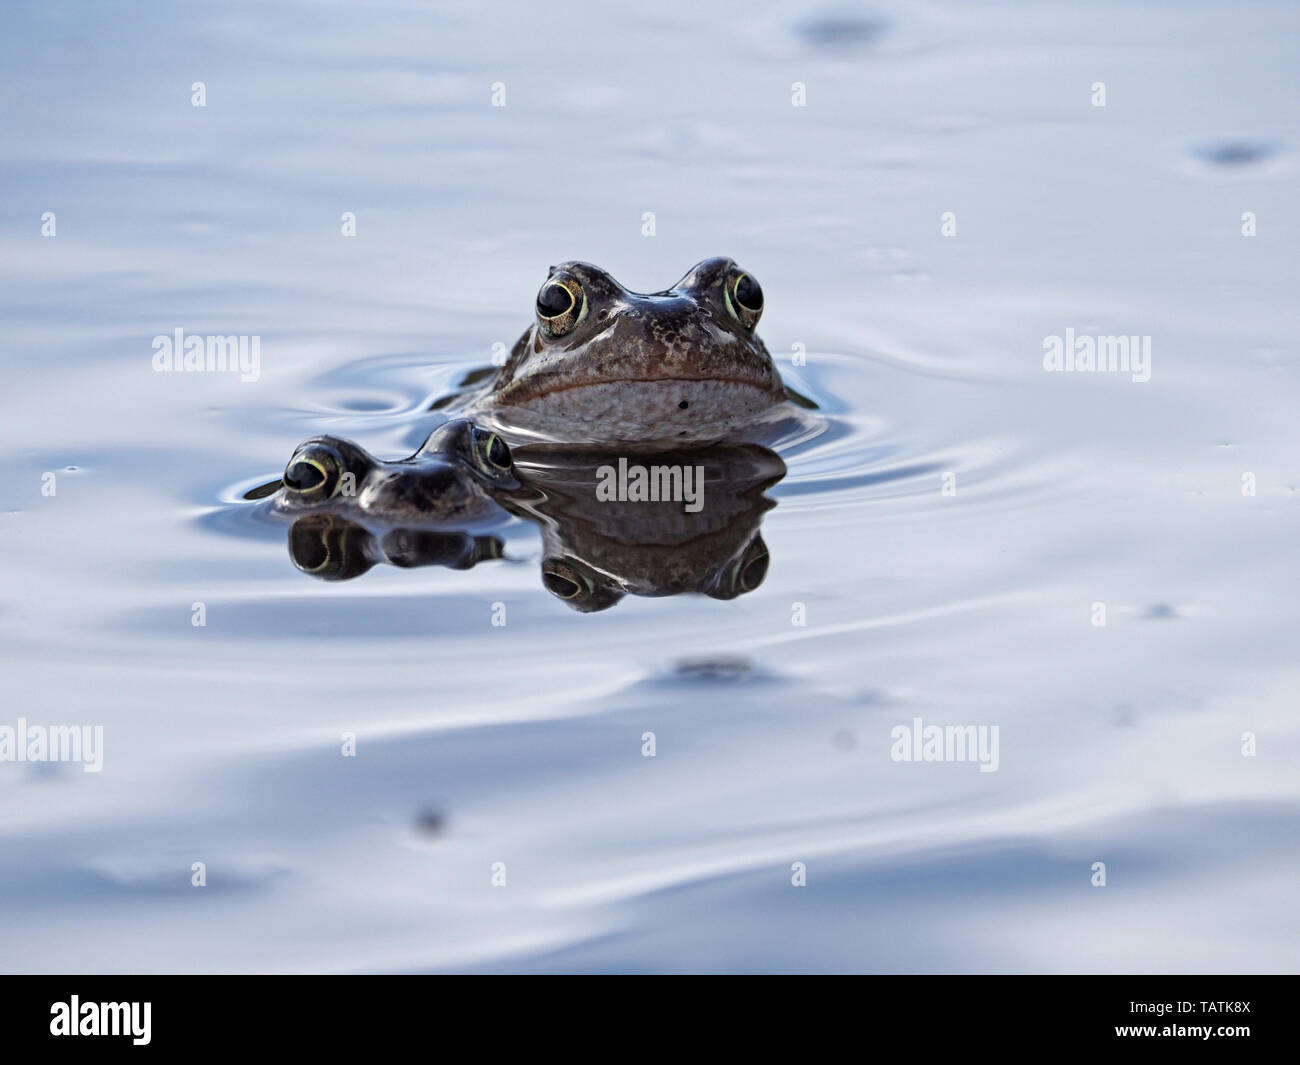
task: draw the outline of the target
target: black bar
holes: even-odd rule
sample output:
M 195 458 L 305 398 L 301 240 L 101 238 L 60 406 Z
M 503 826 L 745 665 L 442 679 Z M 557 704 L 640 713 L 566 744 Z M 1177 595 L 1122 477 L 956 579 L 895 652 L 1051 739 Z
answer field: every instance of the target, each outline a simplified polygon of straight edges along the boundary
M 687 977 L 687 983 L 632 977 L 569 977 L 565 979 L 433 976 L 42 976 L 5 978 L 0 999 L 0 1026 L 6 1051 L 101 1050 L 113 1042 L 134 1053 L 282 1049 L 297 1053 L 367 1051 L 417 1042 L 439 1056 L 459 1044 L 458 1058 L 477 1045 L 485 1055 L 518 1039 L 536 1050 L 603 1044 L 597 1033 L 614 1023 L 637 1046 L 643 1038 L 670 1046 L 696 1030 L 715 1038 L 781 1043 L 815 1054 L 843 1039 L 865 1056 L 889 1043 L 927 1056 L 936 1049 L 979 1051 L 1078 1049 L 1182 1055 L 1194 1047 L 1234 1059 L 1260 1052 L 1294 1051 L 1295 977 L 1214 976 L 998 977 L 849 977 L 832 986 L 823 978 L 733 978 Z M 149 1003 L 147 1044 L 134 1035 L 51 1034 L 70 1014 L 75 994 L 82 1025 L 127 1018 L 122 1009 L 103 1011 L 98 1003 L 137 1003 L 135 1032 L 143 1032 L 144 1003 Z M 606 1050 L 622 1055 L 605 1037 Z

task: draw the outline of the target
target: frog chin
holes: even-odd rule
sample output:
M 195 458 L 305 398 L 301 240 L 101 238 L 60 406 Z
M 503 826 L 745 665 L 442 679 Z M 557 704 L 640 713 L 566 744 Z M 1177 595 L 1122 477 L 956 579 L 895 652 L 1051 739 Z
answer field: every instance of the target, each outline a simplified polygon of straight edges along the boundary
M 558 442 L 616 444 L 692 444 L 719 439 L 778 403 L 781 397 L 761 384 L 721 380 L 664 380 L 644 381 L 624 380 L 583 384 L 513 402 L 508 392 L 493 398 L 494 414 L 504 425 L 530 435 L 544 436 Z

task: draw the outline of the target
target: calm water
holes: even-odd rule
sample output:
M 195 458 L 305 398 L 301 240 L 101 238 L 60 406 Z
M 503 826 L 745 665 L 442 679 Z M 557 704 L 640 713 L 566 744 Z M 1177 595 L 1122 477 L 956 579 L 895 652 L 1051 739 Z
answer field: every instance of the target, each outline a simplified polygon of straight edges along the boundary
M 563 26 L 548 7 L 382 3 L 32 4 L 5 5 L 0 314 L 3 322 L 0 723 L 102 725 L 103 771 L 72 764 L 0 763 L 0 969 L 24 971 L 548 970 L 1295 971 L 1300 923 L 1300 572 L 1296 165 L 1300 11 L 1295 5 L 827 4 L 585 6 Z M 582 257 L 642 291 L 664 288 L 701 257 L 731 254 L 762 280 L 768 304 L 760 330 L 786 375 L 824 407 L 823 432 L 790 448 L 762 528 L 771 561 L 763 586 L 737 599 L 629 597 L 605 613 L 579 615 L 541 589 L 537 529 L 515 519 L 496 528 L 507 557 L 465 570 L 376 568 L 352 582 L 312 581 L 289 562 L 285 530 L 239 499 L 315 433 L 347 435 L 385 458 L 407 454 L 436 422 L 427 405 L 522 331 L 549 263 Z M 152 371 L 153 338 L 175 331 L 261 337 L 260 378 Z M 895 762 L 890 730 L 914 722 L 998 726 L 999 764 Z M 1044 337 L 1149 336 L 1151 377 L 1043 371 Z

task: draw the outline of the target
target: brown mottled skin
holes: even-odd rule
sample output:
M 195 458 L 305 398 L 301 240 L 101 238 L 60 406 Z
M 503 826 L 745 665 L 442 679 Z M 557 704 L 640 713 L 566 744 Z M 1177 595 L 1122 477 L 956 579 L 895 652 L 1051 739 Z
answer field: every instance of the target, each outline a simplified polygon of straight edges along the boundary
M 712 258 L 699 263 L 671 288 L 655 294 L 632 293 L 599 267 L 571 261 L 552 268 L 540 294 L 536 320 L 515 345 L 508 360 L 467 410 L 467 417 L 493 422 L 513 439 L 543 439 L 557 443 L 687 446 L 717 440 L 786 400 L 784 387 L 766 347 L 753 330 L 761 309 L 761 292 L 756 285 L 758 309 L 750 314 L 735 301 L 736 285 L 749 276 L 729 258 Z M 558 281 L 568 285 L 581 304 L 575 325 L 561 336 L 549 335 L 540 304 L 543 292 Z

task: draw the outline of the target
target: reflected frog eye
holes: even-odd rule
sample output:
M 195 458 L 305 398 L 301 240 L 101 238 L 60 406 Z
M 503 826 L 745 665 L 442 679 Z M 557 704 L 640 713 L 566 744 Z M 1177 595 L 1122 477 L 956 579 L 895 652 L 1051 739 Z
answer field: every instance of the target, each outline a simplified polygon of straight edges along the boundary
M 285 469 L 283 480 L 286 490 L 297 495 L 311 495 L 327 498 L 333 491 L 339 480 L 342 464 L 341 459 L 333 450 L 322 445 L 307 445 L 295 452 Z
M 761 539 L 756 539 L 743 556 L 735 578 L 736 587 L 742 592 L 749 592 L 761 585 L 768 571 L 770 557 L 765 545 Z
M 574 610 L 584 613 L 591 613 L 607 609 L 617 603 L 626 592 L 612 579 L 591 569 L 583 563 L 570 558 L 553 558 L 544 560 L 542 566 L 542 581 L 547 590 Z
M 727 305 L 730 312 L 748 328 L 754 328 L 761 314 L 763 307 L 763 295 L 761 287 L 753 277 L 744 273 L 735 273 L 727 280 L 725 291 Z
M 544 335 L 553 339 L 569 333 L 586 314 L 587 306 L 586 297 L 581 285 L 575 278 L 565 275 L 559 275 L 549 278 L 539 291 L 536 303 L 536 310 L 539 326 Z
M 706 591 L 711 597 L 726 600 L 751 592 L 761 585 L 767 573 L 770 559 L 768 551 L 761 536 L 756 536 L 740 557 L 729 564 Z
M 553 563 L 544 567 L 542 577 L 544 586 L 555 596 L 564 600 L 571 600 L 583 593 L 585 589 L 579 574 L 570 567 Z
M 507 471 L 511 469 L 513 462 L 509 447 L 498 434 L 475 428 L 472 432 L 474 454 L 486 470 Z
M 294 564 L 300 571 L 323 580 L 347 580 L 367 572 L 374 564 L 372 536 L 366 529 L 349 521 L 324 513 L 297 519 L 289 531 L 289 553 Z

